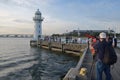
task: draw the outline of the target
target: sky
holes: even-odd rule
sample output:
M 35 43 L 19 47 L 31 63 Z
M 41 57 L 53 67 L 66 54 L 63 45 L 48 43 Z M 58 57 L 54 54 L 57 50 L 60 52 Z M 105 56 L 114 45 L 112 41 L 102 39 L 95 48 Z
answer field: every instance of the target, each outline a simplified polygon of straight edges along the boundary
M 0 34 L 33 34 L 34 30 L 34 23 L 33 18 L 35 15 L 36 10 L 39 9 L 42 14 L 42 16 L 44 19 L 42 23 L 42 33 L 43 35 L 60 34 L 73 31 L 78 29 L 81 30 L 105 30 L 109 28 L 115 30 L 116 32 L 120 32 L 120 0 L 0 0 Z

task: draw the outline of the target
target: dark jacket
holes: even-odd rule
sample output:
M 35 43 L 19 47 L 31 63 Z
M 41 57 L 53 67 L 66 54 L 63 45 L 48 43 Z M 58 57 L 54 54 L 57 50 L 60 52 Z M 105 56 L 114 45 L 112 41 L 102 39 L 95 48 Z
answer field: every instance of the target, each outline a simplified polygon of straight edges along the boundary
M 107 43 L 104 39 L 101 43 L 100 40 L 94 47 L 95 51 L 96 49 L 97 58 L 101 60 L 104 58 L 105 48 L 107 44 Z
M 113 42 L 112 38 L 110 36 L 108 40 L 108 45 L 111 46 L 112 46 Z

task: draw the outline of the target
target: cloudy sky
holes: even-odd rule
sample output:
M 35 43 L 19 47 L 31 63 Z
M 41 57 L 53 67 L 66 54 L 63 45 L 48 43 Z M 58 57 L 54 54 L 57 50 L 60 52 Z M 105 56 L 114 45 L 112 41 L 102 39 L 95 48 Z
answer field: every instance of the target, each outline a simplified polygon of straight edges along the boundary
M 99 29 L 103 30 L 108 29 L 108 27 L 117 31 L 118 33 L 120 30 L 120 0 L 0 0 L 0 34 L 33 34 L 34 28 L 34 24 L 33 19 L 35 11 L 39 8 L 40 12 L 41 10 L 42 15 L 44 18 L 44 20 L 42 24 L 42 30 L 44 35 L 46 35 L 56 33 L 64 33 L 67 31 L 77 30 L 78 28 L 81 30 L 90 30 L 88 29 L 94 30 Z

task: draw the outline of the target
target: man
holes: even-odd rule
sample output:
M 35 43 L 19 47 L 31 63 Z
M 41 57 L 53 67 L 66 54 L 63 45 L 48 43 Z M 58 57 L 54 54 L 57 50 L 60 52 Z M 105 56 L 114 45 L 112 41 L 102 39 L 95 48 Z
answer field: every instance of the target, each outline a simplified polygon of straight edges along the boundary
M 99 42 L 94 46 L 95 52 L 96 50 L 97 55 L 96 68 L 97 80 L 102 80 L 102 73 L 104 72 L 106 76 L 106 80 L 111 80 L 110 66 L 111 65 L 104 64 L 102 61 L 104 57 L 105 49 L 105 48 L 108 43 L 106 41 L 106 33 L 102 32 L 99 34 Z
M 90 44 L 89 47 L 93 57 L 93 60 L 95 60 L 96 56 L 96 52 L 94 48 L 95 45 L 99 42 L 98 38 L 92 38 L 94 39 L 91 38 L 90 42 L 89 40 Z

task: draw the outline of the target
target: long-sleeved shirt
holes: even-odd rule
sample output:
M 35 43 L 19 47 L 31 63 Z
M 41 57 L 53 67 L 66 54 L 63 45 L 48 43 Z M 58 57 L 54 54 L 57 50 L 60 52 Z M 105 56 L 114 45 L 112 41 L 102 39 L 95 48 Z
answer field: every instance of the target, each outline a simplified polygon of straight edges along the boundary
M 94 50 L 95 49 L 97 54 L 97 58 L 101 60 L 104 58 L 105 48 L 107 44 L 107 43 L 104 39 L 102 42 L 100 41 L 94 46 Z

